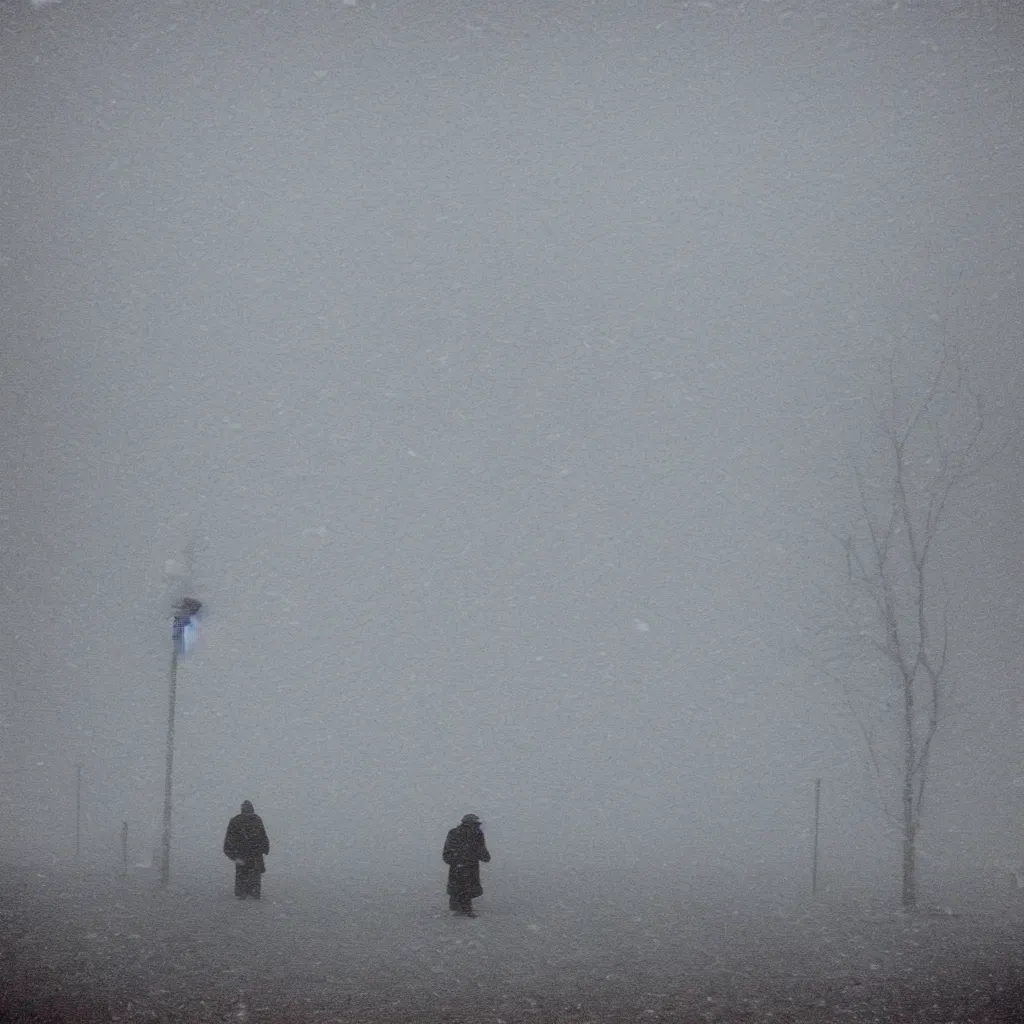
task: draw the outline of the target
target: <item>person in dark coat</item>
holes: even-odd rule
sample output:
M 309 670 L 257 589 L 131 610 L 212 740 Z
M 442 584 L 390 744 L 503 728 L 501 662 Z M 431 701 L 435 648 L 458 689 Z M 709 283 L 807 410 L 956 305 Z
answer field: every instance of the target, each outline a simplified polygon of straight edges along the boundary
M 236 897 L 243 899 L 249 896 L 259 901 L 261 894 L 261 877 L 265 870 L 264 856 L 269 854 L 269 841 L 262 819 L 255 813 L 253 804 L 247 800 L 241 804 L 241 812 L 230 819 L 225 836 L 223 849 L 226 856 L 235 862 L 235 879 L 234 892 Z
M 462 916 L 475 916 L 472 907 L 472 899 L 479 897 L 483 894 L 480 876 L 480 862 L 487 863 L 491 860 L 478 815 L 468 814 L 462 818 L 460 825 L 448 831 L 441 858 L 449 867 L 447 890 L 451 910 Z

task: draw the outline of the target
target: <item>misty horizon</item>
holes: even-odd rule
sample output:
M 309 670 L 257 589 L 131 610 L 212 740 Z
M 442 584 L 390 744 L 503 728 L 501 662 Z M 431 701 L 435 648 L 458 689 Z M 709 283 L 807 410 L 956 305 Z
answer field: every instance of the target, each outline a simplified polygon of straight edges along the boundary
M 822 868 L 825 880 L 895 875 L 899 849 L 880 807 L 862 739 L 836 687 L 818 668 L 822 597 L 842 588 L 842 552 L 831 539 L 857 515 L 853 465 L 872 466 L 874 412 L 895 350 L 908 391 L 922 387 L 943 344 L 955 344 L 993 408 L 1010 411 L 1022 384 L 1020 258 L 1024 177 L 1019 11 L 1011 4 L 566 4 L 279 4 L 239 12 L 184 2 L 132 7 L 74 0 L 44 7 L 9 4 L 0 16 L 5 324 L 0 408 L 4 638 L 0 712 L 4 855 L 70 860 L 75 848 L 75 765 L 83 766 L 83 857 L 116 865 L 123 820 L 130 823 L 133 859 L 145 859 L 160 835 L 172 585 L 165 568 L 194 543 L 193 595 L 203 602 L 199 646 L 179 667 L 174 774 L 174 871 L 224 872 L 223 827 L 247 798 L 268 823 L 272 874 L 380 865 L 438 874 L 443 834 L 468 810 L 483 817 L 497 872 L 571 853 L 586 865 L 629 866 L 639 849 L 659 863 L 754 875 L 765 865 L 807 883 L 815 779 L 823 779 Z M 1013 451 L 948 513 L 941 564 L 956 585 L 956 703 L 938 735 L 922 836 L 922 870 L 989 869 L 1020 854 L 1020 463 Z

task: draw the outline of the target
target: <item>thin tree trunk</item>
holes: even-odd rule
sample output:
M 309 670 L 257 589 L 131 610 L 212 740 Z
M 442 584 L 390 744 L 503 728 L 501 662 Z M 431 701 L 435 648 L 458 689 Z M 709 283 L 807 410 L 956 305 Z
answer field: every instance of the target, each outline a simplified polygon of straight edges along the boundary
M 911 823 L 909 832 L 903 838 L 902 892 L 902 905 L 905 910 L 913 910 L 916 904 L 916 852 L 915 847 L 916 837 L 914 828 Z
M 916 829 L 914 799 L 914 768 L 915 752 L 912 737 L 908 736 L 906 741 L 902 804 L 903 808 L 902 907 L 908 910 L 914 907 L 916 899 L 915 856 Z
M 902 801 L 902 829 L 903 833 L 902 866 L 902 905 L 905 910 L 911 910 L 916 904 L 916 840 L 915 785 L 917 753 L 914 732 L 914 702 L 913 679 L 904 680 L 904 710 L 905 714 L 904 763 Z

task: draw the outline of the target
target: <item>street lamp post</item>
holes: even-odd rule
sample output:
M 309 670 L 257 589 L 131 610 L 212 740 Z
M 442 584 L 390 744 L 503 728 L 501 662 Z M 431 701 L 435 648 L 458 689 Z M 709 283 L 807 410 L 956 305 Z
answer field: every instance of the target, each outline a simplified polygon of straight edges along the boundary
M 179 654 L 187 653 L 194 641 L 194 618 L 201 606 L 200 602 L 192 598 L 183 598 L 179 603 L 173 618 L 172 633 L 172 650 L 169 677 L 169 700 L 166 757 L 161 858 L 161 886 L 169 886 L 172 807 L 172 782 L 176 695 L 176 679 Z

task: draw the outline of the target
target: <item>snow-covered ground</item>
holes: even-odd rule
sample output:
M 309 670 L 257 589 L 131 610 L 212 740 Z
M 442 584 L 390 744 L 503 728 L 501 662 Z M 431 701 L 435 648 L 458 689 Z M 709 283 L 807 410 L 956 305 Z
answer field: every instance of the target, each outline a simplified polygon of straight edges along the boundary
M 777 900 L 771 892 L 727 894 L 691 879 L 573 872 L 564 867 L 533 873 L 493 869 L 486 872 L 476 920 L 454 919 L 446 910 L 441 872 L 401 877 L 312 879 L 268 871 L 262 903 L 233 899 L 228 864 L 222 876 L 179 877 L 163 892 L 152 877 L 5 867 L 0 888 L 0 1019 L 7 1021 L 432 1021 L 467 1022 L 562 1021 L 1019 1021 L 1024 947 L 1024 907 L 1008 889 L 1006 902 L 960 892 L 942 909 L 906 916 L 881 902 L 825 894 L 816 899 Z

